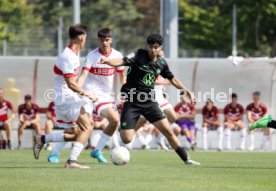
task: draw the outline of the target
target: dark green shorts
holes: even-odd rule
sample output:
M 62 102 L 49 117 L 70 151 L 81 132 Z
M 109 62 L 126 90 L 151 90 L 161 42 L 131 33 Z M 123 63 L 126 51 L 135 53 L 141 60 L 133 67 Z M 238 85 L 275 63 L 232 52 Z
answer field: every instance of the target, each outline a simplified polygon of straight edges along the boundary
M 154 123 L 155 122 L 163 119 L 167 117 L 166 116 L 163 112 L 159 106 L 160 105 L 156 102 L 149 101 L 145 102 L 125 102 L 122 110 L 121 119 L 121 129 L 134 129 L 138 120 L 141 115 L 145 117 L 150 123 Z

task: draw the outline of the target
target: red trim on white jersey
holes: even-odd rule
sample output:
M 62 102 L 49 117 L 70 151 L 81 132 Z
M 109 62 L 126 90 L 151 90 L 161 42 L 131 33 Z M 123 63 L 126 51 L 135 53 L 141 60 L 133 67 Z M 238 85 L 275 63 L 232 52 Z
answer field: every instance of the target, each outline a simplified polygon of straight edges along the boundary
M 74 69 L 74 73 L 63 74 L 63 73 L 55 64 L 54 69 L 55 74 L 60 75 L 62 75 L 66 78 L 72 77 L 76 77 L 78 74 L 78 69 L 80 68 Z
M 116 69 L 116 72 L 121 73 L 122 73 L 126 70 L 124 69 L 120 69 L 122 70 Z
M 95 110 L 96 110 L 96 113 L 98 113 L 99 108 L 103 106 L 104 105 L 111 104 L 115 104 L 114 100 L 113 102 L 103 102 L 98 105 Z
M 103 56 L 108 57 L 109 57 L 112 52 L 112 48 L 110 48 L 110 52 L 106 54 L 99 48 L 99 51 Z
M 89 71 L 91 69 L 87 67 L 83 67 L 82 70 L 86 70 Z
M 62 120 L 57 120 L 58 123 L 70 124 L 74 124 L 74 121 L 66 122 Z
M 115 71 L 115 68 L 95 68 L 91 67 L 89 71 L 89 72 L 93 74 L 105 76 L 109 76 L 114 75 Z
M 168 102 L 166 103 L 165 103 L 159 106 L 161 107 L 161 108 L 169 104 Z

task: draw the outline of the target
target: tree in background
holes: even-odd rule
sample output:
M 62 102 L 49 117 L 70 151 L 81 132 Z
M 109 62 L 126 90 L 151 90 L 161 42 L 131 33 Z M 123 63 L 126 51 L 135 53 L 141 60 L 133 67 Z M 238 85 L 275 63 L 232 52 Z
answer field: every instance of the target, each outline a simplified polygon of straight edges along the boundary
M 42 27 L 42 21 L 40 17 L 34 14 L 34 5 L 29 3 L 25 0 L 1 0 L 0 3 L 0 40 L 6 40 L 9 48 L 9 45 L 13 47 L 11 51 L 13 55 L 21 55 L 28 54 L 31 50 L 35 55 L 42 54 L 49 55 L 53 46 L 50 41 L 46 38 L 44 38 L 44 32 Z M 48 51 L 42 52 L 38 49 L 48 47 Z M 2 49 L 3 48 L 3 44 L 0 45 Z
M 238 50 L 240 55 L 249 56 L 276 56 L 276 19 L 276 0 L 261 0 L 247 1 L 231 0 L 227 1 L 217 0 L 179 0 L 179 16 L 182 18 L 179 23 L 179 28 L 184 32 L 180 36 L 180 49 L 204 49 L 219 50 L 228 55 L 231 54 L 232 16 L 232 9 L 234 2 L 237 6 L 237 17 L 238 37 L 237 35 Z

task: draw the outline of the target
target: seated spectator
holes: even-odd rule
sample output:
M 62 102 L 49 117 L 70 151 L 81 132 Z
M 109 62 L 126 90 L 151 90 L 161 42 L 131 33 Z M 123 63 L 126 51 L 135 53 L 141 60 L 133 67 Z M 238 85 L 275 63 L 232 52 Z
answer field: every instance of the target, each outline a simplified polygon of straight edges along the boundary
M 22 138 L 23 134 L 23 130 L 26 128 L 30 128 L 35 130 L 36 134 L 41 134 L 40 125 L 39 126 L 40 121 L 39 110 L 39 106 L 33 103 L 32 104 L 32 99 L 31 95 L 25 95 L 24 99 L 25 103 L 20 105 L 19 105 L 18 109 L 19 119 L 18 138 L 18 149 L 22 148 L 21 147 Z
M 213 101 L 210 99 L 208 99 L 205 106 L 204 106 L 202 110 L 203 122 L 203 130 L 202 128 L 203 136 L 203 146 L 204 150 L 206 150 L 208 149 L 207 140 L 207 131 L 210 130 L 217 130 L 219 135 L 218 148 L 219 151 L 222 150 L 223 129 L 219 120 L 219 112 L 216 106 L 214 106 Z
M 191 145 L 192 150 L 195 150 L 196 146 L 195 133 L 196 129 L 195 124 L 195 120 L 194 122 L 196 112 L 195 109 L 195 105 L 191 103 L 188 103 L 184 100 L 186 99 L 182 97 L 181 100 L 181 102 L 175 106 L 174 110 L 176 111 L 177 117 L 176 124 L 178 124 L 181 129 L 180 132 L 181 135 L 185 135 L 188 141 Z
M 243 121 L 243 119 L 244 109 L 242 105 L 237 102 L 238 101 L 238 97 L 237 94 L 233 93 L 231 96 L 231 103 L 227 104 L 224 109 L 224 113 L 225 119 L 224 124 L 225 128 L 225 132 L 227 144 L 227 149 L 230 150 L 231 148 L 231 130 L 236 128 L 236 129 L 241 131 L 241 140 L 240 149 L 243 150 L 245 149 L 246 131 L 246 127 Z
M 57 121 L 56 120 L 56 115 L 54 107 L 54 102 L 52 102 L 54 101 L 50 102 L 47 108 L 46 112 L 46 116 L 47 120 L 45 126 L 45 134 L 49 134 L 51 133 L 53 129 L 63 129 L 64 128 L 59 128 L 58 125 Z M 46 146 L 47 151 L 48 150 L 52 150 L 51 144 L 49 142 Z
M 259 91 L 255 91 L 257 92 L 253 92 L 252 99 L 253 97 L 253 102 L 249 104 L 246 108 L 247 113 L 247 117 L 249 125 L 250 126 L 256 121 L 266 115 L 268 111 L 267 106 L 263 103 L 261 103 L 260 98 L 261 95 Z M 251 143 L 248 149 L 248 150 L 252 151 L 255 149 L 254 130 L 253 131 L 249 131 L 249 134 Z M 266 142 L 270 140 L 269 139 L 270 132 L 269 128 L 265 128 L 263 129 L 264 133 L 264 137 L 263 142 L 261 146 L 261 148 L 265 146 Z
M 6 132 L 7 139 L 7 143 L 8 149 L 12 149 L 11 141 L 12 129 L 11 122 L 12 120 L 15 116 L 15 111 L 13 106 L 12 103 L 4 98 L 4 93 L 3 89 L 0 88 L 0 130 L 5 130 Z M 8 111 L 11 110 L 12 113 L 9 117 L 8 115 Z

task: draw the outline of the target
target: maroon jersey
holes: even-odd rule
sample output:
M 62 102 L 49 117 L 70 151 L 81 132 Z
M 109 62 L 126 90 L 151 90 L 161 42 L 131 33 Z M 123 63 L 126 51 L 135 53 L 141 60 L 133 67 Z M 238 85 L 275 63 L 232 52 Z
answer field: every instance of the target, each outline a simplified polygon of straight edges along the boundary
M 194 112 L 195 111 L 195 107 L 194 104 L 190 103 L 186 103 L 182 104 L 184 103 L 181 103 L 177 104 L 174 108 L 175 111 L 180 114 L 188 115 Z
M 224 115 L 228 117 L 230 120 L 235 121 L 239 121 L 243 115 L 244 113 L 244 109 L 242 105 L 238 104 L 237 103 L 236 107 L 233 107 L 231 104 L 231 103 L 227 105 L 226 105 L 224 109 Z
M 214 121 L 218 119 L 219 115 L 219 112 L 216 106 L 213 106 L 211 110 L 209 111 L 207 108 L 207 106 L 204 106 L 202 110 L 203 119 L 206 119 Z
M 13 106 L 11 102 L 7 100 L 3 100 L 0 104 L 0 122 L 4 122 L 5 121 L 8 119 L 8 112 L 9 108 L 11 110 L 13 110 Z
M 50 102 L 48 106 L 47 111 L 51 112 L 51 115 L 54 119 L 56 116 L 54 105 L 54 102 Z
M 261 102 L 257 108 L 254 105 L 254 103 L 252 103 L 248 105 L 246 109 L 246 111 L 251 112 L 251 116 L 252 120 L 256 121 L 261 118 L 264 117 L 264 116 L 267 112 L 268 110 L 266 106 L 267 105 L 265 105 L 262 103 Z
M 39 114 L 39 106 L 35 104 L 32 103 L 31 107 L 29 110 L 26 105 L 27 104 L 21 104 L 18 108 L 18 112 L 20 114 L 18 115 L 23 114 L 24 121 L 25 120 L 31 120 L 35 119 L 35 116 L 38 112 Z

